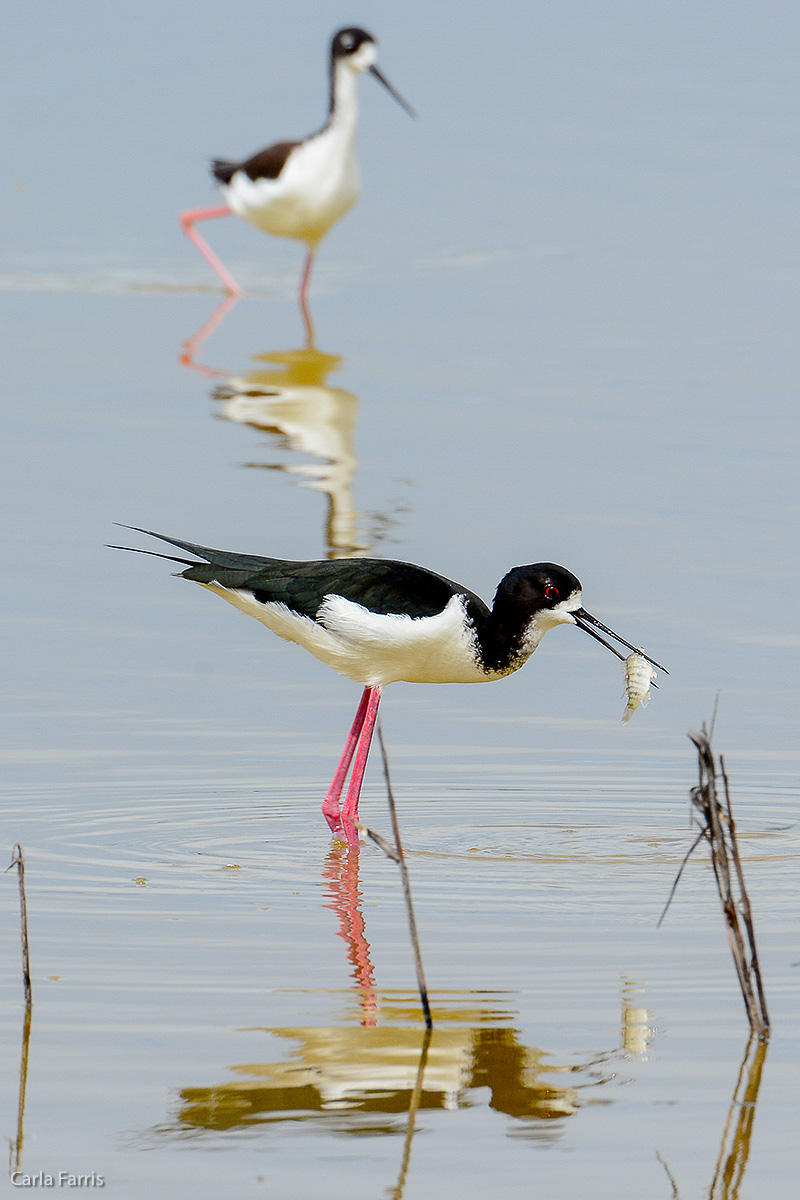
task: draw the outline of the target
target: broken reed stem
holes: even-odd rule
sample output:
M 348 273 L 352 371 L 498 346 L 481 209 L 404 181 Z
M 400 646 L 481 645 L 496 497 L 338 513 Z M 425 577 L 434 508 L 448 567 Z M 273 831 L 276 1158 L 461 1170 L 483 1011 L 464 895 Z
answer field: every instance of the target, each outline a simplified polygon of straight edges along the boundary
M 705 820 L 704 835 L 710 847 L 712 866 L 726 921 L 726 928 L 733 958 L 751 1025 L 755 1028 L 752 1007 L 753 994 L 748 978 L 745 951 L 732 890 L 728 850 L 721 820 L 722 810 L 717 798 L 716 783 L 716 772 L 711 745 L 703 729 L 703 735 L 691 736 L 698 750 L 700 775 L 700 783 L 692 793 L 693 802 Z
M 367 827 L 364 827 L 366 833 L 384 852 L 389 858 L 398 863 L 400 862 L 400 857 L 395 847 L 379 834 L 375 831 Z
M 415 918 L 408 871 L 402 844 L 388 765 L 388 759 L 380 719 L 377 723 L 377 732 L 382 755 L 390 813 L 395 841 L 394 846 L 370 829 L 365 827 L 365 831 L 372 840 L 376 842 L 393 861 L 397 862 L 400 869 L 418 985 L 426 1028 L 431 1031 L 433 1025 Z
M 16 843 L 12 852 L 12 860 L 7 869 L 17 868 L 20 902 L 20 926 L 23 979 L 26 1007 L 32 1006 L 32 990 L 30 968 L 29 946 L 26 897 L 24 856 L 21 844 Z
M 679 883 L 689 859 L 700 842 L 705 836 L 705 831 L 701 830 L 694 842 L 685 855 L 671 888 L 666 902 L 657 923 L 657 928 L 660 928 L 674 897 Z
M 746 930 L 751 954 L 751 970 L 756 982 L 760 1010 L 764 1018 L 765 1032 L 769 1030 L 769 1019 L 756 944 L 751 905 L 745 885 L 731 805 L 729 782 L 725 766 L 724 758 L 721 754 L 719 759 L 725 794 L 727 816 L 733 859 L 740 891 L 740 907 Z
M 732 814 L 728 781 L 723 761 L 720 757 L 720 773 L 724 784 L 726 808 L 720 803 L 717 793 L 717 772 L 709 734 L 704 724 L 700 733 L 688 734 L 698 753 L 699 782 L 690 792 L 693 805 L 702 818 L 701 835 L 709 844 L 712 865 L 726 923 L 726 930 L 750 1025 L 759 1038 L 765 1038 L 769 1031 L 769 1020 L 757 954 L 750 902 L 745 885 Z M 731 862 L 733 862 L 738 893 L 737 898 L 731 876 Z M 745 948 L 745 934 L 750 954 L 749 963 Z M 740 922 L 740 913 L 744 927 L 744 936 Z

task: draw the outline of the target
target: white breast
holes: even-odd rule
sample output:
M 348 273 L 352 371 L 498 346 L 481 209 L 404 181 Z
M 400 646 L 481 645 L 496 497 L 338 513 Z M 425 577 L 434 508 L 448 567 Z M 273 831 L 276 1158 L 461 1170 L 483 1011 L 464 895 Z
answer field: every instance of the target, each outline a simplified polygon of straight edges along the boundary
M 423 618 L 376 614 L 353 602 L 334 596 L 325 598 L 315 620 L 299 615 L 280 603 L 258 603 L 250 593 L 210 584 L 204 585 L 287 640 L 298 643 L 320 660 L 344 675 L 366 685 L 381 686 L 397 681 L 437 683 L 452 682 L 457 683 L 484 682 L 509 672 L 486 673 L 479 664 L 474 636 L 465 624 L 464 605 L 455 595 L 440 614 Z
M 265 231 L 275 235 L 297 238 L 313 247 L 357 200 L 360 188 L 356 158 L 354 132 L 340 126 L 331 126 L 294 149 L 277 179 L 252 180 L 242 171 L 237 171 L 222 191 L 232 210 Z

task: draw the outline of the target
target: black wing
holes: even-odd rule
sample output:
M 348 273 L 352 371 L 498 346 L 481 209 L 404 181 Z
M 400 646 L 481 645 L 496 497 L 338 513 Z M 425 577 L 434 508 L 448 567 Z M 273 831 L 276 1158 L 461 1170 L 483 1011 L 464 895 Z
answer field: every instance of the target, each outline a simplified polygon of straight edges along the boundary
M 275 144 L 257 153 L 248 159 L 241 162 L 236 162 L 229 160 L 212 160 L 212 173 L 219 182 L 229 184 L 236 171 L 242 170 L 254 181 L 261 178 L 277 179 L 293 149 L 302 143 L 298 141 L 288 141 Z
M 433 616 L 442 611 L 454 595 L 465 595 L 482 606 L 482 602 L 457 584 L 423 568 L 411 564 L 381 559 L 345 559 L 308 562 L 278 562 L 253 575 L 242 586 L 252 589 L 258 601 L 277 601 L 287 604 L 292 610 L 314 618 L 326 596 L 336 595 L 358 604 L 375 613 L 385 615 L 400 614 L 416 617 Z
M 158 538 L 204 559 L 203 563 L 191 564 L 180 573 L 182 577 L 204 584 L 216 582 L 224 587 L 252 591 L 259 602 L 285 603 L 292 611 L 314 618 L 326 596 L 335 594 L 382 615 L 402 614 L 414 617 L 432 616 L 442 611 L 454 595 L 464 596 L 472 613 L 487 615 L 489 610 L 480 598 L 462 586 L 422 567 L 391 560 L 361 558 L 311 561 L 294 561 L 239 554 L 209 548 L 144 530 L 136 530 Z

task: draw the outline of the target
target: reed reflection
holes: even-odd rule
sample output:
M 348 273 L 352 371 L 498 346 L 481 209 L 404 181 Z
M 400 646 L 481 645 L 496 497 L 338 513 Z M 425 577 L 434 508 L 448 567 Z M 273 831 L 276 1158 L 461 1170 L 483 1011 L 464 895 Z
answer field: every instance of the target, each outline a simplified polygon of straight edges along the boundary
M 709 1192 L 709 1200 L 737 1200 L 749 1158 L 751 1137 L 768 1042 L 751 1033 L 743 1057 L 724 1129 L 716 1168 Z
M 9 1175 L 13 1177 L 21 1169 L 24 1134 L 24 1121 L 27 1086 L 29 1051 L 32 1016 L 32 1004 L 26 1003 L 23 1024 L 18 1091 L 18 1101 L 16 1134 L 14 1138 L 9 1140 Z
M 746 1045 L 723 1131 L 715 1170 L 708 1192 L 708 1200 L 738 1200 L 749 1158 L 752 1133 L 768 1042 L 751 1032 Z M 669 1180 L 675 1200 L 681 1200 L 680 1186 L 667 1161 L 657 1151 L 656 1155 Z

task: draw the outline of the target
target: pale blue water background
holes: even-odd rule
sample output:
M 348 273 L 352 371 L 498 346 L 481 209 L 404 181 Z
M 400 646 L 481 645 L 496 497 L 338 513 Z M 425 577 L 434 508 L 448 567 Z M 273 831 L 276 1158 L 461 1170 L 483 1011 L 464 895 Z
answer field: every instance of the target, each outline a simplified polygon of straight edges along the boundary
M 326 382 L 349 397 L 357 535 L 377 552 L 425 563 L 489 597 L 513 564 L 554 558 L 582 577 L 587 608 L 670 666 L 648 710 L 620 729 L 622 674 L 609 654 L 573 629 L 551 633 L 525 671 L 491 688 L 390 688 L 383 711 L 438 1030 L 402 1195 L 656 1197 L 680 1196 L 709 1195 L 747 1032 L 707 864 L 694 862 L 663 929 L 654 925 L 689 840 L 687 791 L 696 774 L 686 730 L 707 719 L 721 690 L 716 740 L 730 770 L 774 1023 L 743 1178 L 721 1196 L 794 1198 L 798 1165 L 797 664 L 798 11 L 781 4 L 471 6 L 281 4 L 31 5 L 4 10 L 2 231 L 4 605 L 3 750 L 5 843 L 26 848 L 35 993 L 22 1162 L 25 1171 L 104 1173 L 106 1195 L 369 1197 L 397 1194 L 421 1028 L 397 873 L 375 848 L 361 853 L 361 902 L 378 1014 L 356 992 L 336 912 L 321 801 L 357 701 L 358 689 L 169 573 L 169 565 L 105 550 L 118 520 L 237 550 L 310 558 L 327 553 L 327 497 L 291 474 L 242 464 L 318 464 L 278 434 L 227 421 L 211 391 L 302 342 L 294 295 L 302 251 L 230 220 L 202 231 L 251 291 L 200 349 L 213 378 L 180 366 L 180 347 L 216 307 L 215 279 L 176 226 L 179 209 L 215 202 L 205 163 L 313 129 L 324 113 L 326 42 L 340 24 L 360 21 L 380 38 L 382 69 L 421 114 L 414 123 L 369 79 L 361 86 L 363 199 L 322 245 L 311 296 L 320 347 L 343 360 Z M 15 879 L 7 875 L 3 903 L 3 1135 L 15 1139 L 21 1009 Z M 362 802 L 368 824 L 389 829 L 377 755 Z M 539 1083 L 554 1090 L 557 1116 L 529 1103 Z M 314 1092 L 281 1093 L 287 1062 Z M 370 1058 L 376 1031 L 389 1031 L 390 1051 Z

